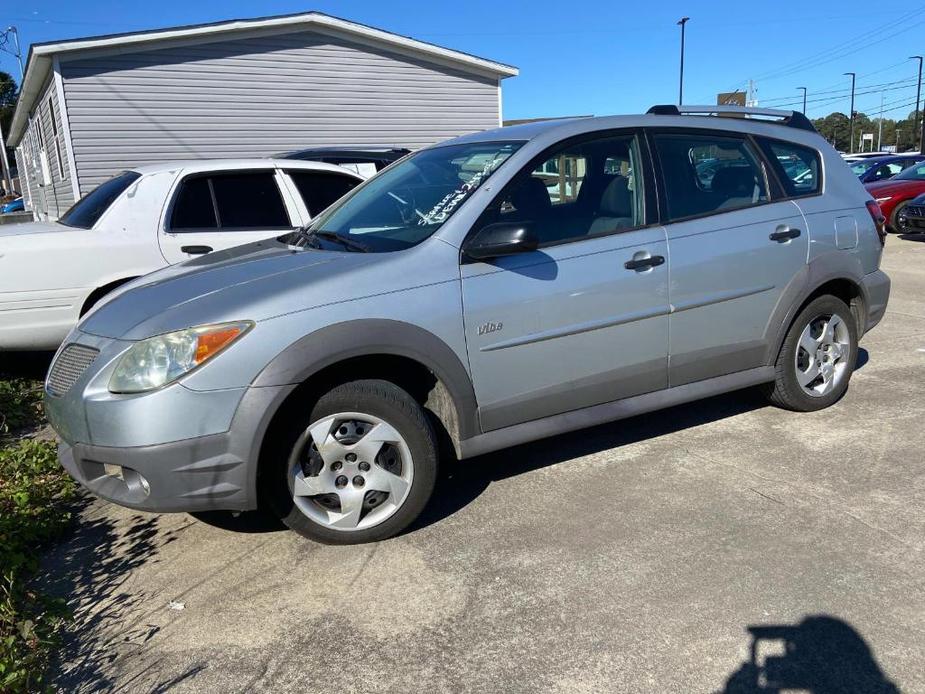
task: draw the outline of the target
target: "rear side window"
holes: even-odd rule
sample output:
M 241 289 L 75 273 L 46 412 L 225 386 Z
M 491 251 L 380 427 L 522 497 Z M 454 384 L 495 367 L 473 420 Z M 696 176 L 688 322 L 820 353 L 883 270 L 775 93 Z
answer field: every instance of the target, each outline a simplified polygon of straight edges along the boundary
M 757 138 L 767 157 L 775 168 L 788 197 L 798 197 L 816 194 L 821 192 L 821 169 L 819 152 L 811 148 L 789 143 L 761 138 Z M 858 175 L 863 174 L 867 167 L 854 173 Z
M 205 177 L 197 177 L 184 180 L 177 195 L 172 215 L 171 228 L 176 229 L 216 229 L 218 225 L 216 218 L 215 211 L 209 179 Z
M 91 229 L 105 212 L 126 189 L 134 182 L 140 178 L 140 173 L 126 171 L 110 179 L 99 186 L 78 201 L 58 221 L 68 226 L 87 229 Z
M 358 185 L 360 181 L 349 176 L 345 176 L 333 173 L 308 171 L 291 171 L 286 171 L 295 184 L 311 216 L 315 217 L 334 202 Z
M 729 211 L 768 202 L 766 175 L 759 158 L 745 138 L 735 136 L 663 133 L 653 137 L 660 162 L 665 186 L 669 220 L 674 221 L 679 219 Z
M 272 170 L 259 172 L 227 173 L 188 177 L 181 183 L 174 202 L 171 218 L 170 229 L 177 231 L 211 229 L 226 231 L 258 229 L 284 229 L 292 226 Z

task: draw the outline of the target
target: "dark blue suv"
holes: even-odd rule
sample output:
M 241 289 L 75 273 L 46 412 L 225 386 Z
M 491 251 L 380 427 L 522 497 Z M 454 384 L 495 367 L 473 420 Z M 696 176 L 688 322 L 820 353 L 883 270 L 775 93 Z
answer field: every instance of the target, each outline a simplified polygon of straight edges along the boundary
M 916 154 L 907 154 L 903 155 L 891 155 L 864 159 L 851 164 L 851 169 L 862 183 L 870 183 L 889 179 L 913 165 L 925 160 L 925 156 Z

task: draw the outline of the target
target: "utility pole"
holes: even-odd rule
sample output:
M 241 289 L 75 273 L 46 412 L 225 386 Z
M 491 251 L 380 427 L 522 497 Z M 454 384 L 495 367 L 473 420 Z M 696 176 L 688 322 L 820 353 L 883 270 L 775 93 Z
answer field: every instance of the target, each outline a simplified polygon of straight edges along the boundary
M 798 87 L 797 90 L 802 90 L 803 94 L 803 105 L 802 112 L 805 116 L 806 112 L 807 100 L 807 87 Z
M 883 92 L 881 92 L 881 106 L 879 120 L 878 143 L 877 147 L 877 151 L 882 151 L 882 139 L 883 123 L 883 119 L 884 97 Z
M 15 26 L 9 26 L 6 30 L 0 33 L 0 49 L 15 56 L 17 59 L 20 71 L 20 91 L 22 88 L 22 82 L 24 78 L 24 73 L 18 32 Z M 0 167 L 2 171 L 7 193 L 12 193 L 12 181 L 4 136 L 1 126 L 0 128 Z M 15 43 L 15 52 L 3 47 L 12 35 Z
M 685 24 L 689 21 L 690 17 L 682 17 L 677 23 L 681 28 L 680 57 L 679 93 L 678 105 L 683 104 L 683 88 L 684 68 L 685 46 Z
M 853 152 L 853 140 L 855 116 L 854 112 L 855 96 L 855 89 L 856 73 L 852 72 L 845 72 L 845 76 L 851 76 L 851 81 L 852 85 L 851 90 L 850 111 L 849 118 L 849 154 Z
M 18 64 L 20 71 L 21 83 L 24 78 L 24 70 L 20 44 L 17 27 L 11 25 L 0 33 L 0 50 L 9 53 L 17 58 Z M 15 43 L 15 52 L 3 47 L 11 36 Z
M 920 101 L 922 81 L 923 56 L 911 56 L 910 59 L 915 59 L 919 60 L 918 78 L 916 103 L 914 125 L 915 130 L 914 132 L 918 130 L 919 125 Z M 925 153 L 925 120 L 923 120 L 920 136 L 919 145 L 920 153 Z

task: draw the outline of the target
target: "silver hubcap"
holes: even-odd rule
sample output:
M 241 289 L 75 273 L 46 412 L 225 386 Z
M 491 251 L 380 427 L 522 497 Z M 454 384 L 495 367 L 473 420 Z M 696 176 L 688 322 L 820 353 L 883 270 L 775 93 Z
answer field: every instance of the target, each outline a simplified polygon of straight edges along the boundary
M 343 531 L 361 530 L 381 523 L 393 515 L 406 500 L 413 481 L 413 462 L 409 447 L 396 429 L 382 419 L 369 414 L 346 412 L 325 417 L 311 424 L 299 440 L 290 459 L 289 470 L 290 489 L 296 506 L 311 520 L 331 529 Z
M 847 371 L 851 350 L 849 330 L 844 321 L 836 315 L 818 317 L 809 322 L 802 331 L 795 357 L 795 364 L 797 380 L 806 393 L 815 397 L 821 397 L 832 391 L 843 379 Z

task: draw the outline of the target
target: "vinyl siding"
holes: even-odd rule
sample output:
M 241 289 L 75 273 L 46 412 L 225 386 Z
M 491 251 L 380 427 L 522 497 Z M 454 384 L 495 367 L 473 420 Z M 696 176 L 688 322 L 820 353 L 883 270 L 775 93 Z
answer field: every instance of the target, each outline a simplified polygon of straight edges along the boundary
M 22 184 L 24 189 L 28 183 L 29 194 L 25 200 L 31 200 L 31 209 L 39 219 L 58 219 L 74 202 L 73 188 L 70 178 L 60 107 L 53 80 L 49 79 L 32 113 L 21 144 L 17 149 L 17 159 L 21 174 L 27 181 Z M 48 162 L 48 184 L 44 183 L 40 154 L 43 144 Z M 49 107 L 49 98 L 53 104 L 54 120 L 52 124 L 52 111 Z
M 175 159 L 262 156 L 317 145 L 390 145 L 417 148 L 459 135 L 498 126 L 498 81 L 325 34 L 304 31 L 206 43 L 198 42 L 161 49 L 61 62 L 73 147 L 82 193 L 127 167 Z

